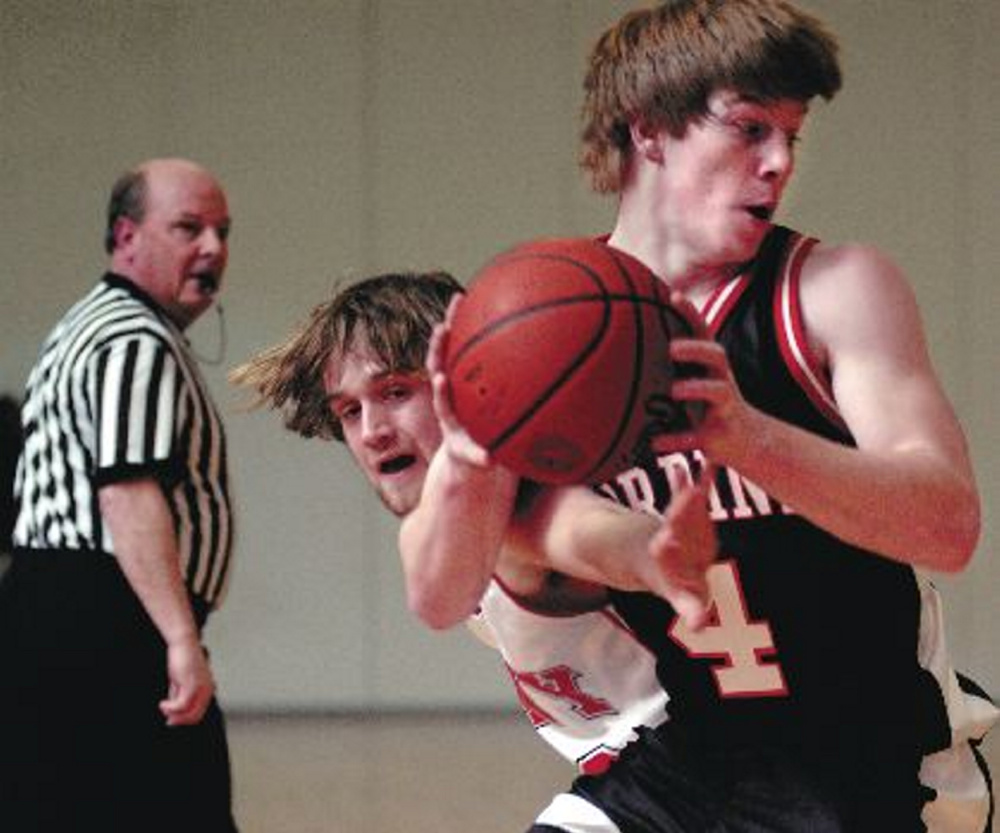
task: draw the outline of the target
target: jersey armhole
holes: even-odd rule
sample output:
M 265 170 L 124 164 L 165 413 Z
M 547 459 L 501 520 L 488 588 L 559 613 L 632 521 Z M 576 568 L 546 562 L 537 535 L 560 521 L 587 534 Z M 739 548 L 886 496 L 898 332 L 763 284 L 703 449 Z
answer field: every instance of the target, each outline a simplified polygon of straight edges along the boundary
M 823 416 L 841 431 L 849 433 L 835 400 L 828 375 L 809 344 L 801 307 L 800 291 L 802 266 L 807 256 L 818 242 L 815 238 L 810 238 L 795 234 L 791 240 L 774 287 L 773 310 L 778 343 L 786 367 L 804 393 Z

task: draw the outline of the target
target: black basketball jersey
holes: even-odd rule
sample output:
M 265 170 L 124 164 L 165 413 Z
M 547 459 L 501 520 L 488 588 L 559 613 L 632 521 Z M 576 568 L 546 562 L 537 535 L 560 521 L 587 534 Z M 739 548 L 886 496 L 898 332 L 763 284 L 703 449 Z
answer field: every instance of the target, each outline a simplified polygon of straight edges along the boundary
M 670 694 L 670 721 L 713 749 L 762 744 L 786 746 L 872 771 L 888 760 L 914 762 L 923 754 L 948 746 L 950 738 L 940 690 L 917 661 L 921 598 L 911 567 L 861 550 L 818 528 L 730 469 L 719 469 L 710 502 L 720 541 L 719 561 L 708 572 L 714 607 L 710 624 L 700 632 L 686 631 L 667 602 L 649 594 L 615 592 L 613 601 L 626 622 L 657 655 L 659 679 Z M 714 294 L 703 312 L 714 337 L 725 347 L 743 397 L 753 406 L 775 417 L 838 442 L 851 444 L 853 440 L 839 416 L 821 365 L 809 354 L 798 304 L 800 264 L 815 242 L 780 226 L 771 232 L 752 264 Z M 602 493 L 636 509 L 663 513 L 673 488 L 702 469 L 700 453 L 658 455 L 647 450 L 636 465 L 598 488 Z

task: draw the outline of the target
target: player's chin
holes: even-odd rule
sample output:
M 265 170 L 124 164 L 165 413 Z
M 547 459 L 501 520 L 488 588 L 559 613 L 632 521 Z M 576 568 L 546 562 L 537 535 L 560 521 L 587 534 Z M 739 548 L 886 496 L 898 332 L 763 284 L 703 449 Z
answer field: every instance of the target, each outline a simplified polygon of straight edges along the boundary
M 736 221 L 727 229 L 719 245 L 726 250 L 726 260 L 741 262 L 751 259 L 759 248 L 767 234 L 772 230 L 774 224 L 768 219 L 748 211 L 740 211 L 736 216 Z
M 420 499 L 421 490 L 420 486 L 407 483 L 382 483 L 377 486 L 377 493 L 383 504 L 391 513 L 398 517 L 404 517 L 416 508 Z

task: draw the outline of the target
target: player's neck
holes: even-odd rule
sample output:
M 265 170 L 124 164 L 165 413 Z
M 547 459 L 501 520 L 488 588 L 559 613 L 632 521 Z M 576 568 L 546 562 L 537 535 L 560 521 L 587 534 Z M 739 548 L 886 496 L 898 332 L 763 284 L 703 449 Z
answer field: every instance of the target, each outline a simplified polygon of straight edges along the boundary
M 674 240 L 668 240 L 650 230 L 620 222 L 607 240 L 610 245 L 626 252 L 644 263 L 672 289 L 682 293 L 697 305 L 699 300 L 706 298 L 721 284 L 729 280 L 740 267 L 729 264 L 707 266 L 696 257 L 693 251 Z

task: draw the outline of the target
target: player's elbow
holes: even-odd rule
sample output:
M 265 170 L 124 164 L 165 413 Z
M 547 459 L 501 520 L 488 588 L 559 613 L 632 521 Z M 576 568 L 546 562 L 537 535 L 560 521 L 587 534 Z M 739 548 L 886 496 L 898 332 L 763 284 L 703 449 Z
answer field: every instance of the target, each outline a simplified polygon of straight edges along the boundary
M 981 509 L 978 499 L 973 493 L 961 500 L 958 506 L 950 512 L 947 520 L 940 529 L 941 556 L 937 567 L 943 572 L 954 573 L 960 572 L 968 566 L 974 554 L 981 535 Z
M 910 530 L 922 530 L 916 538 L 911 538 L 908 551 L 903 557 L 915 564 L 942 573 L 958 573 L 967 567 L 975 552 L 981 533 L 981 510 L 978 495 L 973 485 L 969 485 L 937 494 L 932 506 L 925 506 L 919 518 L 912 516 Z
M 439 590 L 420 585 L 410 585 L 407 592 L 407 601 L 409 609 L 423 624 L 433 630 L 447 630 L 466 620 L 475 611 L 475 604 L 467 605 L 462 604 L 462 600 L 450 595 L 442 594 Z
M 450 629 L 466 619 L 466 615 L 457 615 L 451 610 L 439 607 L 425 606 L 416 608 L 410 607 L 425 626 L 436 631 L 442 631 Z

